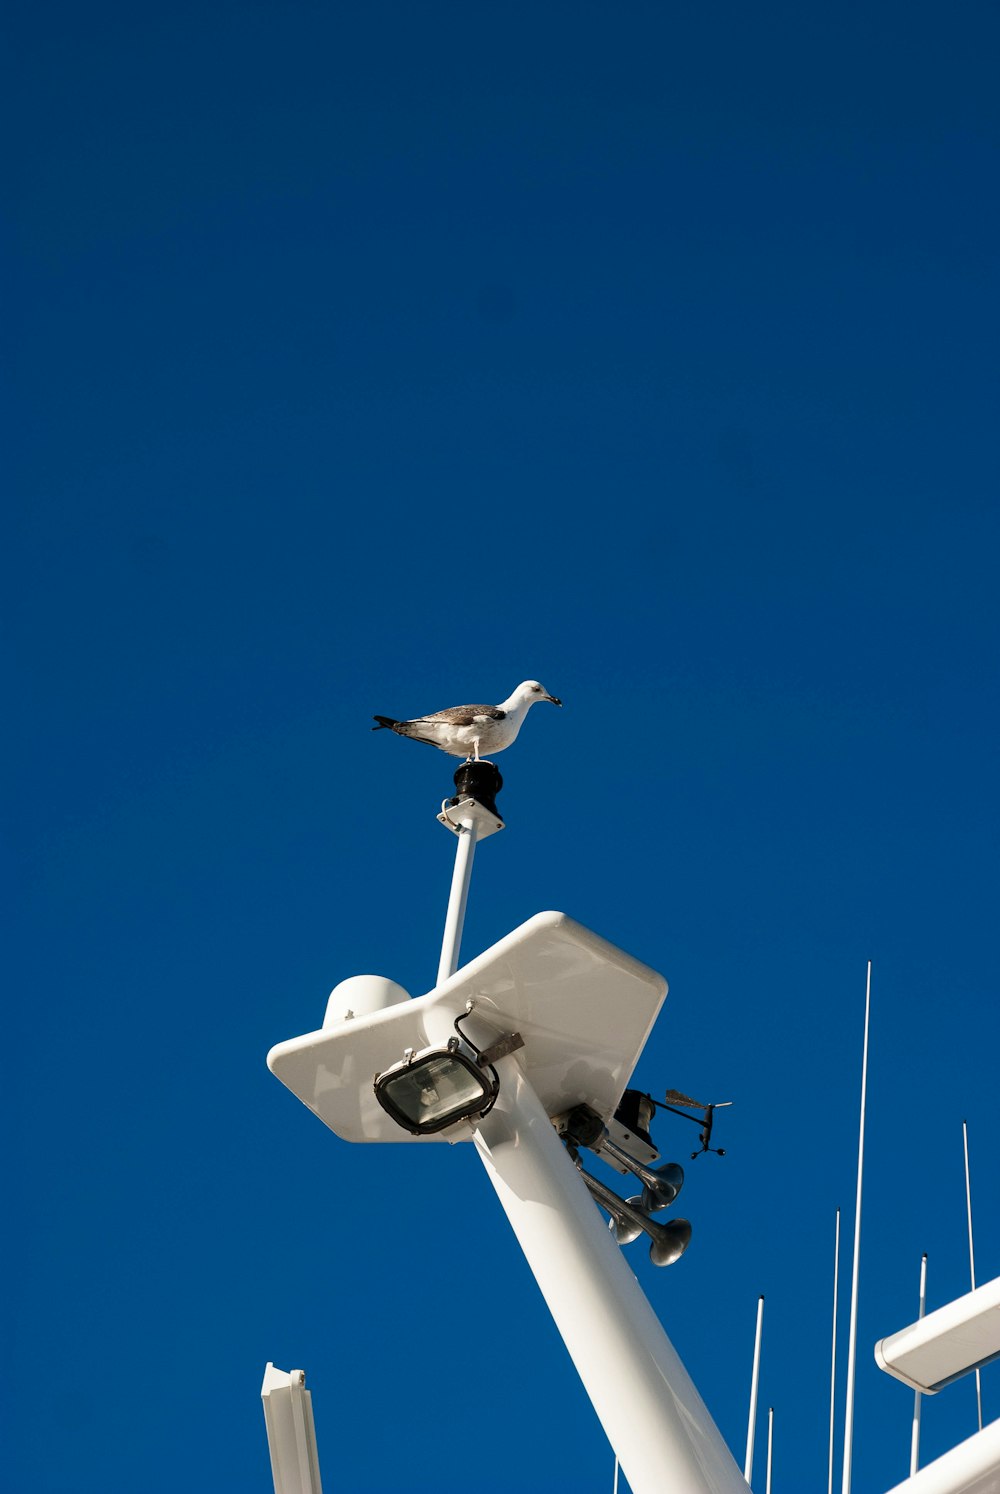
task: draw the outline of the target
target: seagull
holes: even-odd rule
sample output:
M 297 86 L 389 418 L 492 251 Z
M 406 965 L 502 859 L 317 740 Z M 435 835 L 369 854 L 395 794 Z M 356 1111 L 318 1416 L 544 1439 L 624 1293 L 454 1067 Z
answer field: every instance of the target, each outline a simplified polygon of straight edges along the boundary
M 390 729 L 399 735 L 428 743 L 453 756 L 480 761 L 480 751 L 496 753 L 507 748 L 514 742 L 530 707 L 538 701 L 547 701 L 561 707 L 562 701 L 548 693 L 538 681 L 530 680 L 522 683 L 499 705 L 465 705 L 448 708 L 426 716 L 405 720 L 379 715 L 372 717 L 378 724 L 372 730 Z

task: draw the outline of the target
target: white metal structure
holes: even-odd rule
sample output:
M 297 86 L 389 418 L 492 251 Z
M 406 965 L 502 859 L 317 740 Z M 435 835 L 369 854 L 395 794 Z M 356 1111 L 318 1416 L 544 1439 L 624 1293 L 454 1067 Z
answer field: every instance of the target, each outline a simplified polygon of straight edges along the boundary
M 744 1478 L 748 1485 L 752 1483 L 759 1377 L 764 1299 L 762 1294 L 758 1299 L 752 1369 L 750 1398 L 744 1469 Z
M 757 1400 L 763 1297 L 758 1305 L 746 1467 L 744 1478 L 591 1197 L 587 1181 L 553 1125 L 585 1106 L 609 1129 L 668 989 L 662 976 L 560 912 L 540 913 L 463 967 L 457 968 L 475 845 L 504 824 L 475 800 L 448 801 L 439 818 L 459 837 L 437 985 L 416 999 L 385 977 L 359 975 L 332 991 L 322 1029 L 276 1045 L 267 1057 L 270 1070 L 339 1137 L 354 1142 L 473 1142 L 615 1452 L 615 1490 L 620 1462 L 634 1494 L 749 1494 Z M 1000 1352 L 1000 1283 L 992 1283 L 876 1346 L 880 1364 L 916 1389 L 929 1391 Z M 387 1091 L 396 1074 L 443 1053 L 457 1066 L 463 1043 L 498 1078 L 488 1089 L 491 1105 L 438 1131 L 416 1134 L 402 1127 L 409 1112 L 390 1113 Z M 321 1494 L 310 1400 L 301 1370 L 285 1374 L 269 1363 L 262 1388 L 276 1494 Z M 995 1423 L 914 1476 L 892 1494 L 1000 1494 L 1000 1423 Z M 842 1494 L 850 1490 L 860 1231 L 871 973 L 868 964 Z M 831 1432 L 835 1365 L 839 1210 L 835 1262 Z M 769 1410 L 766 1482 L 770 1494 L 774 1412 Z M 386 1108 L 375 1097 L 378 1075 Z M 443 1109 L 442 1120 L 462 1111 Z
M 969 1158 L 967 1122 L 963 1120 L 963 1141 L 965 1172 L 965 1180 L 970 1267 L 970 1287 L 973 1292 L 976 1288 L 975 1255 L 974 1246 Z M 977 1401 L 978 1427 L 981 1432 L 983 1428 L 981 1378 L 978 1367 L 975 1373 L 975 1380 Z
M 875 1358 L 881 1368 L 915 1390 L 925 1394 L 933 1394 L 963 1375 L 1000 1356 L 1000 1281 L 999 1277 L 924 1317 L 900 1331 L 880 1340 L 875 1346 Z
M 474 798 L 465 796 L 457 805 L 443 805 L 438 820 L 457 835 L 458 842 L 437 978 L 438 986 L 456 971 L 458 965 L 474 856 L 477 843 L 504 828 L 502 821 Z
M 356 1007 L 321 1030 L 277 1045 L 268 1056 L 269 1068 L 326 1124 L 345 1140 L 398 1143 L 473 1140 L 634 1493 L 661 1494 L 669 1475 L 671 1494 L 746 1494 L 747 1484 L 592 1199 L 550 1118 L 585 1103 L 605 1121 L 611 1119 L 667 992 L 662 976 L 559 912 L 540 913 L 423 996 L 394 1002 L 360 1016 Z M 467 1120 L 432 1136 L 412 1136 L 397 1125 L 375 1100 L 371 1078 L 414 1051 L 453 1039 L 455 1018 L 478 1046 L 517 1031 L 524 1047 L 498 1061 L 499 1095 L 494 1108 L 475 1124 Z
M 549 1116 L 582 1102 L 606 1120 L 613 1116 L 667 992 L 664 977 L 560 912 L 537 914 L 425 995 L 363 1014 L 353 1005 L 353 1014 L 311 1033 L 277 1044 L 267 1056 L 271 1071 L 340 1137 L 347 1141 L 419 1144 L 472 1140 L 473 1128 L 467 1121 L 433 1136 L 412 1136 L 400 1130 L 375 1100 L 371 1077 L 402 1058 L 406 1050 L 445 1044 L 454 1034 L 454 1021 L 474 1002 L 474 1022 L 468 1027 L 477 1043 L 517 1030 L 525 1041 L 518 1060 Z M 382 981 L 391 994 L 402 989 Z
M 914 1391 L 914 1405 L 911 1434 L 911 1451 L 910 1470 L 911 1476 L 919 1470 L 920 1425 L 921 1419 L 922 1398 L 920 1389 Z M 918 1308 L 918 1319 L 924 1319 L 926 1310 L 927 1255 L 924 1252 L 921 1261 Z
M 838 1297 L 839 1281 L 840 1233 L 840 1208 L 836 1209 L 835 1230 L 831 1358 L 828 1464 L 828 1494 L 833 1494 L 835 1437 L 835 1414 L 837 1351 Z
M 858 1156 L 850 1318 L 849 1334 L 842 1481 L 842 1494 L 850 1494 L 852 1470 L 854 1401 L 859 1277 L 861 1216 L 865 1130 L 871 980 L 871 961 L 868 961 L 867 970 Z
M 275 1494 L 322 1494 L 322 1489 L 310 1393 L 305 1387 L 305 1374 L 301 1369 L 284 1372 L 267 1362 L 261 1389 Z
M 499 1061 L 500 1092 L 497 1104 L 476 1130 L 476 1145 L 492 1183 L 634 1494 L 737 1494 L 746 1494 L 745 1482 L 696 1389 L 569 1158 L 516 1055 Z
M 458 967 L 460 949 L 477 835 L 476 819 L 467 814 L 459 821 L 460 827 L 459 840 L 447 913 L 445 931 L 437 978 L 438 985 L 453 974 Z
M 915 1475 L 890 1490 L 888 1494 L 996 1494 L 1000 1487 L 1000 1419 L 988 1426 L 928 1465 Z

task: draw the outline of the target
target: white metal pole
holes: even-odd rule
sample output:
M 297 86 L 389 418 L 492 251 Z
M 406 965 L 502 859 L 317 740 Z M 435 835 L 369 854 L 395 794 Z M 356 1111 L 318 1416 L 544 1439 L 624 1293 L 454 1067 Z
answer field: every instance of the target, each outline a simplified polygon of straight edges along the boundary
M 911 1441 L 910 1475 L 913 1476 L 918 1471 L 919 1463 L 920 1424 L 922 1399 L 920 1391 L 915 1391 Z M 923 1253 L 921 1260 L 918 1319 L 925 1317 L 926 1299 L 927 1254 Z
M 619 1494 L 619 1469 L 620 1467 L 617 1455 L 615 1459 L 614 1470 L 613 1494 Z
M 763 1311 L 764 1298 L 762 1294 L 758 1300 L 753 1360 L 749 1414 L 744 1471 L 744 1478 L 747 1484 L 752 1484 L 752 1475 L 758 1390 Z
M 773 1424 L 774 1413 L 773 1407 L 768 1410 L 768 1434 L 767 1451 L 766 1474 L 766 1494 L 771 1494 L 772 1488 L 772 1458 Z
M 852 1466 L 853 1423 L 856 1355 L 860 1238 L 865 1125 L 871 980 L 871 960 L 867 964 L 866 994 L 857 1175 L 856 1206 L 854 1234 L 851 1298 L 843 1459 L 842 1494 L 850 1494 Z
M 829 1428 L 828 1477 L 828 1494 L 833 1494 L 835 1426 L 835 1401 L 837 1354 L 840 1224 L 841 1212 L 839 1207 L 836 1211 L 833 1292 L 831 1367 Z
M 470 816 L 462 816 L 457 822 L 463 827 L 457 838 L 455 862 L 447 912 L 437 979 L 438 986 L 457 970 L 477 835 L 476 820 Z
M 976 1285 L 971 1196 L 967 1122 L 963 1120 L 963 1138 L 965 1169 L 965 1178 L 969 1247 L 971 1289 L 975 1291 Z M 981 1387 L 981 1375 L 978 1367 L 975 1371 L 975 1378 L 977 1401 L 978 1425 L 979 1432 L 983 1430 Z
M 500 1090 L 495 1106 L 477 1127 L 474 1144 L 634 1494 L 740 1494 L 747 1494 L 746 1484 L 689 1375 L 663 1329 L 514 1055 L 499 1060 Z M 510 1335 L 518 1330 L 508 1317 L 502 1330 Z

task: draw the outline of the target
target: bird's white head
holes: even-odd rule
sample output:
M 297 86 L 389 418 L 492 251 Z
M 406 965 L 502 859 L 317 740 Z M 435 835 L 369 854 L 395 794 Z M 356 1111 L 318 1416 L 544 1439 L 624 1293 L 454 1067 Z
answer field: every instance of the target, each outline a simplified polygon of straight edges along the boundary
M 540 682 L 532 679 L 521 683 L 512 694 L 508 701 L 510 705 L 523 705 L 527 707 L 539 701 L 547 701 L 558 706 L 562 706 L 562 701 L 548 693 Z

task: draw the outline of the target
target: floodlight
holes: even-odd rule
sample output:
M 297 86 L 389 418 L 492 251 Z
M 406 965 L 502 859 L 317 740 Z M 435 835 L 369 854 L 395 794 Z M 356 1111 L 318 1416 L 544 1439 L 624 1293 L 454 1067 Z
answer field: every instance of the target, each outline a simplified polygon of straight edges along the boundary
M 485 1071 L 459 1050 L 457 1039 L 452 1039 L 445 1048 L 429 1048 L 418 1054 L 409 1049 L 401 1062 L 375 1076 L 374 1087 L 375 1098 L 387 1113 L 404 1129 L 415 1135 L 433 1134 L 474 1115 L 480 1115 L 491 1109 L 499 1088 L 495 1070 Z

